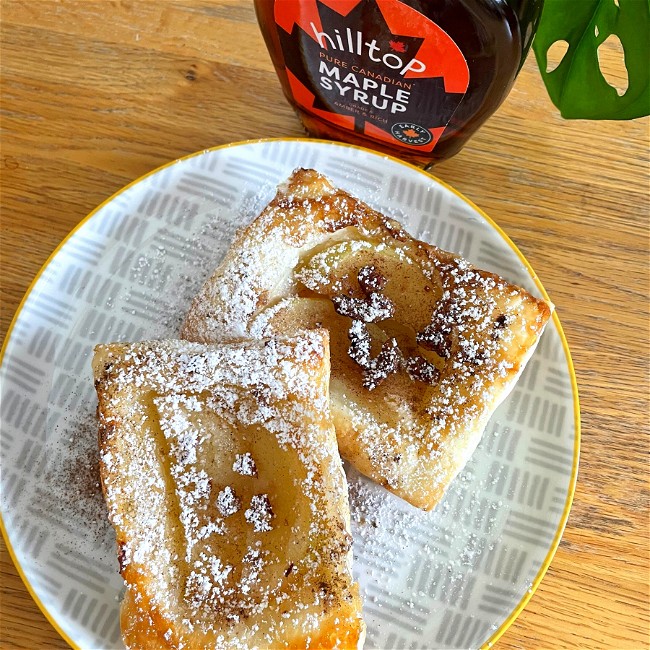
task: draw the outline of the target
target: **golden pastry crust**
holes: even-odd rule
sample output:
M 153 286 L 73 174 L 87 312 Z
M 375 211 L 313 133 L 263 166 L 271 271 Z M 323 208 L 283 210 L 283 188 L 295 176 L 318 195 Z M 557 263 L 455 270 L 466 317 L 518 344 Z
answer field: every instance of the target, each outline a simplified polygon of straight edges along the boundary
M 203 342 L 265 336 L 321 326 L 329 329 L 331 342 L 331 409 L 341 454 L 362 472 L 416 506 L 428 510 L 436 506 L 448 486 L 473 453 L 491 414 L 510 391 L 536 344 L 551 313 L 550 305 L 496 275 L 475 268 L 462 258 L 412 238 L 399 223 L 379 213 L 332 184 L 314 170 L 296 170 L 257 219 L 240 232 L 224 260 L 194 300 L 181 331 L 184 339 Z
M 346 485 L 329 411 L 329 357 L 327 332 L 319 330 L 292 337 L 279 337 L 237 344 L 208 346 L 182 341 L 156 341 L 96 346 L 93 367 L 98 398 L 101 479 L 110 517 L 116 531 L 121 572 L 127 587 L 121 615 L 123 638 L 127 648 L 360 648 L 365 631 L 358 588 L 351 577 L 351 543 Z

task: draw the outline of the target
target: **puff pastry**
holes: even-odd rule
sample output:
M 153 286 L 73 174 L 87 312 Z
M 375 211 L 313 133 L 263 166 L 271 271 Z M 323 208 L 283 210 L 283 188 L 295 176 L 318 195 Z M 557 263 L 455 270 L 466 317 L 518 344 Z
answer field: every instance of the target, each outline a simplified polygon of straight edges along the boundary
M 239 233 L 229 252 L 193 302 L 182 328 L 182 338 L 202 342 L 285 334 L 306 328 L 327 327 L 331 340 L 331 409 L 341 454 L 365 474 L 421 509 L 431 510 L 474 451 L 491 414 L 509 392 L 536 345 L 551 312 L 551 306 L 495 274 L 476 269 L 460 257 L 411 237 L 401 226 L 340 189 L 314 170 L 300 169 L 292 175 L 257 219 Z
M 183 341 L 157 341 L 96 346 L 93 367 L 98 398 L 102 486 L 118 542 L 120 570 L 127 587 L 121 613 L 123 637 L 127 648 L 359 648 L 365 634 L 357 585 L 352 580 L 347 488 L 329 412 L 329 360 L 327 332 L 320 329 L 291 338 L 279 337 L 239 344 L 207 346 Z

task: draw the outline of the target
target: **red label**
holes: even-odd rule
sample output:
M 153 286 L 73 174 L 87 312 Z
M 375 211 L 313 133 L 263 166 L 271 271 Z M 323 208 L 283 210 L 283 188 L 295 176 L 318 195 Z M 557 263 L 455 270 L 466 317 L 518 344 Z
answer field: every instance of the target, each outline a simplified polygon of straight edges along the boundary
M 274 13 L 290 86 L 295 100 L 303 109 L 325 121 L 361 133 L 370 138 L 412 150 L 428 152 L 433 149 L 467 90 L 469 83 L 469 70 L 462 52 L 448 34 L 430 19 L 398 0 L 275 0 Z

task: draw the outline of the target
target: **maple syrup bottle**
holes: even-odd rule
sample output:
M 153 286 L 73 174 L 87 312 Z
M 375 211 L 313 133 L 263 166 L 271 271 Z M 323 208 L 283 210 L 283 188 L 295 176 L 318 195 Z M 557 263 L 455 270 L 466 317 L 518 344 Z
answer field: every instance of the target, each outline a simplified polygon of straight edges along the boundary
M 321 138 L 340 140 L 380 150 L 425 166 L 452 157 L 505 99 L 526 56 L 540 16 L 543 0 L 254 0 L 258 20 L 285 94 L 309 132 Z

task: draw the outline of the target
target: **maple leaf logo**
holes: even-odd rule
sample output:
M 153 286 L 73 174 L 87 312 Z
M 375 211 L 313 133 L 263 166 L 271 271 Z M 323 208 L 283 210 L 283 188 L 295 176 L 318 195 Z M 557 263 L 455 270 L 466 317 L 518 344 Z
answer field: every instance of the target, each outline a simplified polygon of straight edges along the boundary
M 394 40 L 390 40 L 389 42 L 389 46 L 392 51 L 402 53 L 406 52 L 406 45 L 402 42 Z
M 412 138 L 416 138 L 420 136 L 418 132 L 411 128 L 410 128 L 403 131 L 403 134 L 408 137 Z

